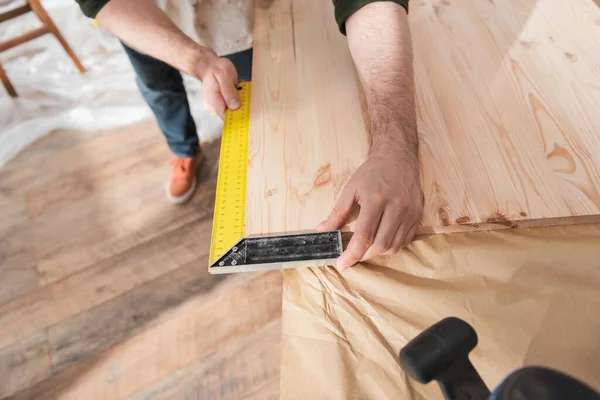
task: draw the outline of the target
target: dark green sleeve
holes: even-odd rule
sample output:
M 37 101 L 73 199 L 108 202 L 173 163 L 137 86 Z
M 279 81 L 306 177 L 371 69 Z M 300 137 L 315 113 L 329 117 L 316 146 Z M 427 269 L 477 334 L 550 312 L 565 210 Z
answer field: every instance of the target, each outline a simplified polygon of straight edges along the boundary
M 109 0 L 76 0 L 80 7 L 82 11 L 87 17 L 91 18 L 95 18 L 98 12 L 107 4 Z
M 346 35 L 345 26 L 345 22 L 348 17 L 355 12 L 367 4 L 379 1 L 391 1 L 398 4 L 404 8 L 405 8 L 408 13 L 408 6 L 409 0 L 333 0 L 335 11 L 335 18 L 342 34 Z

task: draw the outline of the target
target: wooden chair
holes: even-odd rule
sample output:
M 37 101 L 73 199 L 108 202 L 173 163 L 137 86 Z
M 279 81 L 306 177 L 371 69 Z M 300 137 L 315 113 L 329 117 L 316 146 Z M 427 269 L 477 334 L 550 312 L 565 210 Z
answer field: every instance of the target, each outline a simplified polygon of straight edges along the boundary
M 4 42 L 0 42 L 0 52 L 4 51 L 48 33 L 53 34 L 58 40 L 69 56 L 73 61 L 80 72 L 84 74 L 86 70 L 76 55 L 66 41 L 50 17 L 41 5 L 39 0 L 27 0 L 27 4 L 16 8 L 7 12 L 0 14 L 0 23 L 33 11 L 41 21 L 43 26 L 27 33 Z M 5 88 L 11 97 L 16 97 L 17 93 L 8 78 L 4 69 L 0 66 L 0 78 Z

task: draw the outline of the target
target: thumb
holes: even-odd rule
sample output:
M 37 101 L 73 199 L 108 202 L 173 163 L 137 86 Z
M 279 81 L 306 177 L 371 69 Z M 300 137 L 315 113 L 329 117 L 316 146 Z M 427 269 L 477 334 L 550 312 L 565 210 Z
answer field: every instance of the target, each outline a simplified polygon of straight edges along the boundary
M 354 194 L 350 191 L 345 189 L 328 217 L 316 227 L 317 231 L 329 231 L 339 229 L 349 217 L 353 208 L 354 202 Z
M 226 104 L 223 98 L 219 89 L 214 87 L 214 85 L 209 83 L 205 85 L 204 92 L 204 99 L 206 110 L 211 113 L 218 116 L 223 119 L 226 108 Z
M 217 80 L 219 84 L 222 97 L 227 105 L 228 108 L 234 110 L 238 109 L 240 106 L 240 101 L 238 91 L 236 87 L 237 79 L 237 75 L 238 74 L 234 75 L 235 81 L 230 81 L 223 76 L 219 75 L 217 76 Z

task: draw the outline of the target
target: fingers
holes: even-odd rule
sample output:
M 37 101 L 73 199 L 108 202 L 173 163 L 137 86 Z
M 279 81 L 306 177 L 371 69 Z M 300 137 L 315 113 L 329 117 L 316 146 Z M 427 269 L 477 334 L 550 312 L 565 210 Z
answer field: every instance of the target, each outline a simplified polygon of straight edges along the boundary
M 383 213 L 375 238 L 372 244 L 363 256 L 362 260 L 367 260 L 381 254 L 384 254 L 391 250 L 402 221 L 399 211 L 388 206 Z
M 216 75 L 217 80 L 221 89 L 221 93 L 228 107 L 233 110 L 238 109 L 240 105 L 239 95 L 236 86 L 238 82 L 238 78 L 237 71 L 231 61 L 225 59 L 221 59 L 222 64 L 221 69 Z
M 337 268 L 342 271 L 363 259 L 366 252 L 372 244 L 375 238 L 378 226 L 379 226 L 383 212 L 383 206 L 375 201 L 371 201 L 361 206 L 361 209 L 357 220 L 355 232 L 347 248 L 339 258 L 337 262 Z
M 417 222 L 410 230 L 409 230 L 407 234 L 404 238 L 404 240 L 398 250 L 399 252 L 400 248 L 408 246 L 413 240 L 414 239 L 418 229 L 419 225 Z
M 208 111 L 218 116 L 223 119 L 226 106 L 225 100 L 223 98 L 218 82 L 215 80 L 205 80 L 203 89 L 204 93 L 205 106 Z
M 419 224 L 417 223 L 407 228 L 406 223 L 401 225 L 398 230 L 393 241 L 391 249 L 382 254 L 390 256 L 397 254 L 400 250 L 400 249 L 409 245 L 414 237 L 417 231 Z
M 240 108 L 240 102 L 237 86 L 238 77 L 237 72 L 231 61 L 221 58 L 216 61 L 211 68 L 210 72 L 206 74 L 203 79 L 204 93 L 204 97 L 207 110 L 223 119 L 226 108 L 229 108 L 234 110 Z
M 327 219 L 319 224 L 316 229 L 319 231 L 327 231 L 339 229 L 350 216 L 355 202 L 354 196 L 355 192 L 354 187 L 350 185 L 345 186 L 337 202 Z
M 234 65 L 225 64 L 227 65 L 221 73 L 216 74 L 216 78 L 218 82 L 221 91 L 222 97 L 227 105 L 228 108 L 234 110 L 240 108 L 240 103 L 238 91 L 236 86 L 237 84 L 237 72 L 233 66 Z

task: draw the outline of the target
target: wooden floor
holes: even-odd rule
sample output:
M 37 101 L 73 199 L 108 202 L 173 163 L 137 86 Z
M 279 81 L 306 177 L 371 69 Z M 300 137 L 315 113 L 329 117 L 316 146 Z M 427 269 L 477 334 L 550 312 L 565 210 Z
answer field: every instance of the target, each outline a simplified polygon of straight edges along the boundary
M 44 137 L 0 169 L 0 399 L 270 399 L 279 397 L 279 378 L 282 276 L 278 273 L 209 276 L 207 266 L 217 168 L 218 142 L 204 147 L 209 156 L 200 173 L 199 189 L 192 201 L 184 206 L 173 206 L 165 200 L 164 184 L 168 176 L 169 152 L 153 121 L 107 132 L 57 132 Z

